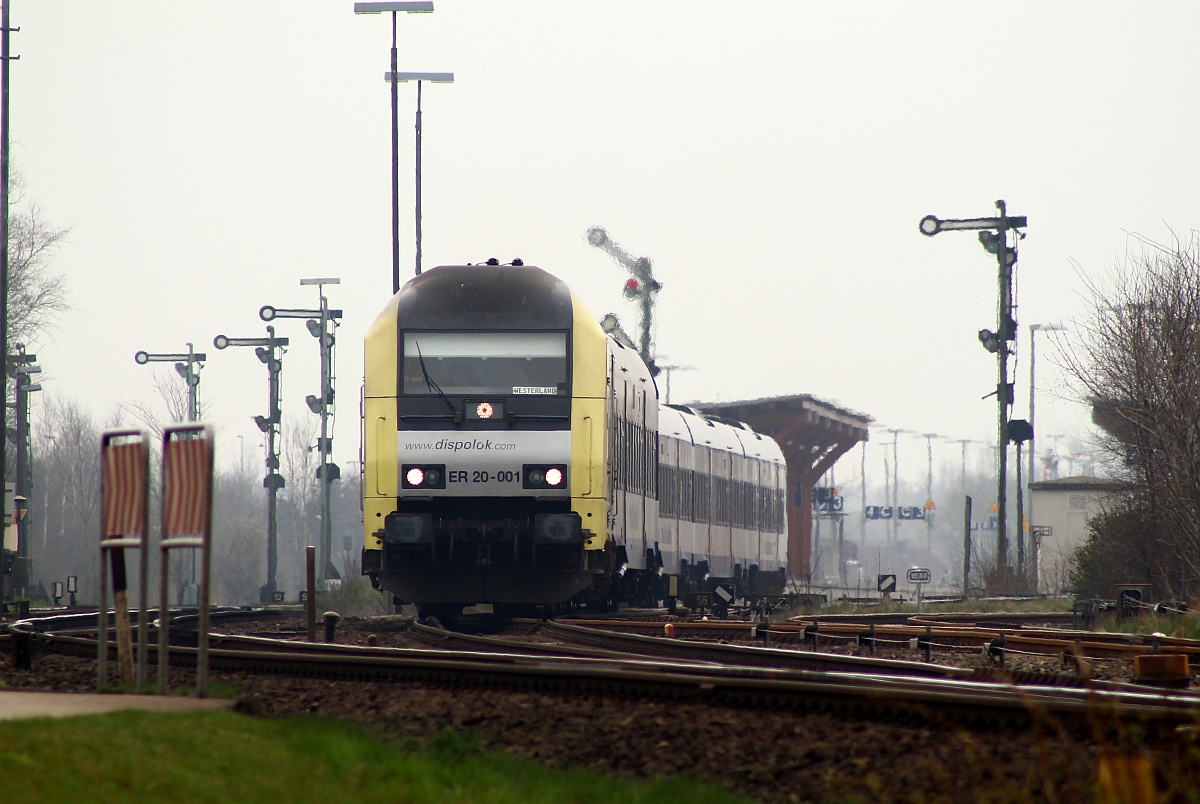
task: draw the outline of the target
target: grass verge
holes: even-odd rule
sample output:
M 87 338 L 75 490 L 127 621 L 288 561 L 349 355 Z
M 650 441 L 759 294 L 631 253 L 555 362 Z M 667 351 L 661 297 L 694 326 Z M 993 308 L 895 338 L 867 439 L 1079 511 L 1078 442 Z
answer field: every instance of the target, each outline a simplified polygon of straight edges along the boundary
M 12 801 L 184 802 L 276 801 L 297 802 L 664 802 L 734 802 L 740 800 L 716 788 L 685 779 L 640 782 L 579 771 L 555 771 L 511 757 L 481 752 L 471 736 L 448 733 L 425 745 L 410 741 L 387 743 L 369 726 L 313 717 L 266 720 L 228 713 L 194 713 L 183 715 L 140 712 L 121 712 L 88 717 L 0 722 L 0 762 L 5 768 L 5 798 Z

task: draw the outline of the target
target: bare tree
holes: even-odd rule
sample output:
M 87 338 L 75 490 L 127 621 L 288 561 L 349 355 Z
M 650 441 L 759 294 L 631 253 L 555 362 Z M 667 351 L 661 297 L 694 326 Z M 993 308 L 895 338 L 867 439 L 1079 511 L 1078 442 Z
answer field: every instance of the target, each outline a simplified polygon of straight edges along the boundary
M 71 230 L 56 227 L 46 221 L 39 205 L 24 199 L 23 184 L 19 176 L 10 176 L 10 192 L 14 199 L 10 207 L 8 257 L 8 338 L 10 344 L 16 342 L 33 343 L 47 330 L 55 316 L 68 308 L 65 276 L 50 269 L 52 255 Z
M 160 407 L 141 400 L 122 403 L 121 410 L 130 417 L 148 428 L 157 439 L 161 439 L 164 427 L 161 408 L 165 406 L 169 422 L 183 422 L 188 420 L 189 405 L 188 392 L 172 371 L 156 370 L 153 376 L 154 389 L 161 403 Z
M 331 513 L 333 520 L 333 539 L 332 554 L 338 559 L 339 569 L 345 581 L 361 577 L 361 551 L 363 547 L 363 523 L 361 489 L 361 479 L 357 471 L 350 471 L 350 467 L 342 467 L 341 480 L 334 481 L 331 498 Z
M 215 602 L 227 604 L 253 604 L 258 602 L 258 592 L 266 573 L 266 546 L 265 505 L 261 483 L 257 483 L 254 473 L 243 469 L 219 472 L 214 482 L 214 508 L 212 574 L 212 595 Z
M 35 535 L 34 568 L 39 579 L 46 583 L 73 575 L 79 577 L 81 601 L 98 599 L 98 545 L 100 501 L 100 429 L 85 410 L 76 403 L 48 396 L 45 403 L 38 461 L 35 462 L 35 486 L 40 492 L 31 499 L 33 520 L 43 522 L 40 534 Z
M 317 545 L 320 533 L 319 515 L 321 510 L 318 481 L 315 476 L 318 463 L 316 451 L 317 425 L 312 418 L 306 417 L 298 424 L 293 423 L 284 444 L 282 467 L 287 484 L 279 509 L 279 587 L 293 584 L 298 588 L 303 584 L 305 576 L 304 561 L 305 546 Z
M 1117 476 L 1131 484 L 1128 499 L 1138 500 L 1120 520 L 1126 529 L 1130 511 L 1136 513 L 1147 548 L 1137 563 L 1148 566 L 1159 594 L 1181 596 L 1200 591 L 1200 328 L 1200 241 L 1194 233 L 1190 241 L 1164 246 L 1144 242 L 1141 253 L 1131 255 L 1113 271 L 1106 285 L 1088 280 L 1093 305 L 1088 319 L 1078 324 L 1074 340 L 1060 349 L 1060 357 L 1085 398 L 1092 402 L 1095 421 L 1101 425 L 1100 446 L 1109 453 Z M 1106 536 L 1102 528 L 1093 532 L 1093 539 Z

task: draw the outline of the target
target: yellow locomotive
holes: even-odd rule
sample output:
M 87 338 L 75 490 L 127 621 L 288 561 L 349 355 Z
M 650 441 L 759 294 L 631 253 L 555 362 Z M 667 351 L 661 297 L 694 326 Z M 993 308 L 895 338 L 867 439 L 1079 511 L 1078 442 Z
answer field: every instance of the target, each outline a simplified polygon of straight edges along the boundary
M 785 471 L 779 446 L 743 425 L 718 421 L 681 407 L 660 406 L 653 376 L 634 350 L 609 337 L 563 281 L 540 269 L 515 263 L 437 267 L 413 278 L 394 296 L 366 334 L 362 415 L 364 541 L 361 572 L 401 603 L 417 603 L 422 613 L 557 611 L 583 605 L 590 610 L 613 608 L 622 603 L 650 605 L 684 591 L 709 589 L 723 580 L 749 594 L 780 589 L 786 564 Z

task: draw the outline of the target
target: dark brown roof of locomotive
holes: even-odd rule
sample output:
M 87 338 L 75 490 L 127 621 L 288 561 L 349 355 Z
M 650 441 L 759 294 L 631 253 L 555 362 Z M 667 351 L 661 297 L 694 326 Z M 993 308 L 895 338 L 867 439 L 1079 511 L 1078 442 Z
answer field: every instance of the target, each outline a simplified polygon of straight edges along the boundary
M 529 328 L 569 329 L 572 325 L 572 304 L 570 291 L 562 280 L 535 266 L 438 266 L 415 277 L 402 287 L 399 296 L 397 314 L 405 329 L 485 329 L 495 327 L 511 327 L 515 321 Z

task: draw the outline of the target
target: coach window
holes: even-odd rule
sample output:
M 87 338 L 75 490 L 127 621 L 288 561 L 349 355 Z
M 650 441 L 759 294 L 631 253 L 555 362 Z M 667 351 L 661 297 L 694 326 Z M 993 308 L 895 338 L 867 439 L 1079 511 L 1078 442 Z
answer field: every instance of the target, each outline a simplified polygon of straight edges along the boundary
M 684 514 L 684 518 L 689 521 L 695 521 L 695 482 L 696 476 L 694 470 L 688 469 L 684 475 L 683 480 L 683 495 L 682 510 Z
M 568 341 L 566 332 L 409 332 L 404 334 L 404 346 L 402 362 L 402 392 L 407 395 L 447 394 L 452 395 L 474 394 L 528 396 L 564 396 L 568 394 Z

